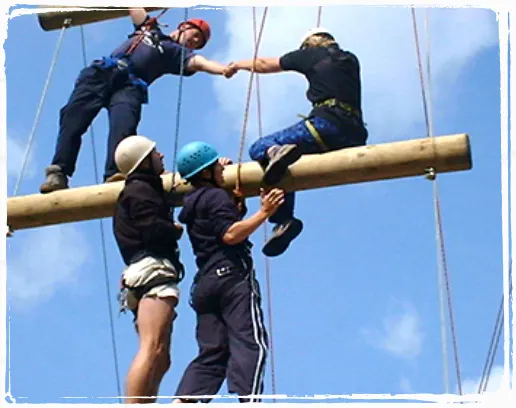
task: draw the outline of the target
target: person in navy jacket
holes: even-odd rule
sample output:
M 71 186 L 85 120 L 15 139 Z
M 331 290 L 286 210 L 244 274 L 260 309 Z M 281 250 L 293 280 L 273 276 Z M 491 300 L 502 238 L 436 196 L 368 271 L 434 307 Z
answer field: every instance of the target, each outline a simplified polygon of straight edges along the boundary
M 225 69 L 224 65 L 207 59 L 194 52 L 203 48 L 209 41 L 211 34 L 210 26 L 206 21 L 199 19 L 190 19 L 179 24 L 176 30 L 166 34 L 162 30 L 156 19 L 149 16 L 144 8 L 130 8 L 129 12 L 134 26 L 134 33 L 109 55 L 98 60 L 82 70 L 79 74 L 70 97 L 66 104 L 60 111 L 59 132 L 51 165 L 45 169 L 46 180 L 40 187 L 41 194 L 68 188 L 68 179 L 74 174 L 83 136 L 102 108 L 107 108 L 109 115 L 109 131 L 104 176 L 104 182 L 118 181 L 124 178 L 118 171 L 113 157 L 117 144 L 126 137 L 137 133 L 137 128 L 141 118 L 142 106 L 148 103 L 148 87 L 165 74 L 189 76 L 200 71 L 216 75 L 222 75 Z
M 152 398 L 136 398 L 157 396 L 160 384 L 170 365 L 170 349 L 172 329 L 180 293 L 178 286 L 184 275 L 184 268 L 179 258 L 178 240 L 182 237 L 183 227 L 172 219 L 171 210 L 168 204 L 160 175 L 164 172 L 163 155 L 155 149 L 156 143 L 143 136 L 133 135 L 123 140 L 118 146 L 115 152 L 115 160 L 119 169 L 126 178 L 125 185 L 118 198 L 113 219 L 113 229 L 116 241 L 125 265 L 121 281 L 120 305 L 122 311 L 129 310 L 133 313 L 135 326 L 139 337 L 139 349 L 130 368 L 126 381 L 126 403 L 142 403 L 155 402 Z
M 178 170 L 183 178 L 189 181 L 195 190 L 186 195 L 178 220 L 185 225 L 195 257 L 198 270 L 191 289 L 191 306 L 195 310 L 197 319 L 196 337 L 200 353 L 188 366 L 176 391 L 175 396 L 215 395 L 227 377 L 229 392 L 239 395 L 240 402 L 257 402 L 259 394 L 263 393 L 263 379 L 268 343 L 261 305 L 261 293 L 255 274 L 249 237 L 283 203 L 284 191 L 274 188 L 269 193 L 262 192 L 261 205 L 256 213 L 244 219 L 233 198 L 223 187 L 223 167 L 232 163 L 229 159 L 221 158 L 215 149 L 207 143 L 193 142 L 184 147 L 178 155 Z M 173 402 L 196 402 L 196 400 L 177 399 Z M 208 403 L 212 398 L 198 399 Z

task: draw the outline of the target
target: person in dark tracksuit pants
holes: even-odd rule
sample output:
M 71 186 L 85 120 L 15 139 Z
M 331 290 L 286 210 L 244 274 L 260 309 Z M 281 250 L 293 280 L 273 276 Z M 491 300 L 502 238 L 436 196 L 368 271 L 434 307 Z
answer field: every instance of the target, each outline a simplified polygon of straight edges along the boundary
M 208 23 L 199 19 L 193 19 L 180 23 L 177 29 L 168 35 L 163 32 L 155 19 L 150 17 L 143 7 L 129 10 L 134 27 L 134 33 L 107 57 L 97 60 L 81 71 L 75 83 L 73 91 L 66 105 L 61 109 L 59 131 L 54 156 L 50 166 L 45 169 L 46 180 L 40 187 L 40 192 L 45 193 L 68 188 L 68 178 L 73 175 L 82 141 L 82 136 L 103 107 L 109 111 L 109 132 L 104 175 L 104 182 L 118 181 L 123 179 L 123 175 L 119 173 L 113 158 L 116 147 L 121 140 L 130 135 L 136 134 L 141 117 L 142 106 L 148 102 L 148 87 L 155 81 L 166 74 L 190 76 L 199 71 L 222 76 L 225 66 L 196 54 L 193 50 L 203 48 L 210 38 L 211 32 Z
M 170 348 L 173 323 L 177 315 L 176 310 L 180 293 L 178 286 L 184 274 L 184 269 L 179 257 L 178 242 L 183 232 L 183 226 L 173 222 L 160 175 L 164 172 L 163 157 L 155 148 L 156 143 L 143 136 L 134 135 L 124 139 L 118 146 L 115 152 L 115 161 L 120 170 L 126 177 L 125 185 L 118 198 L 113 221 L 114 235 L 124 262 L 126 266 L 122 274 L 120 300 L 121 311 L 130 310 L 134 315 L 135 328 L 139 336 L 139 348 L 126 379 L 126 403 L 137 403 L 154 402 L 155 398 L 136 398 L 157 396 L 161 381 L 170 366 Z
M 309 31 L 301 40 L 301 47 L 278 58 L 257 58 L 255 71 L 259 73 L 276 73 L 284 71 L 294 71 L 304 75 L 309 83 L 307 97 L 313 107 L 308 117 L 289 127 L 259 139 L 249 149 L 250 157 L 261 164 L 265 169 L 263 180 L 266 185 L 274 185 L 281 181 L 289 166 L 294 163 L 304 154 L 320 153 L 365 145 L 368 137 L 368 132 L 362 119 L 360 66 L 357 57 L 351 52 L 341 50 L 330 32 L 323 28 L 316 28 Z M 263 247 L 263 253 L 271 257 L 281 255 L 302 231 L 304 223 L 294 216 L 295 192 L 286 193 L 285 203 L 269 221 L 275 225 L 270 238 Z M 239 70 L 253 70 L 253 60 L 230 63 L 224 76 L 231 77 Z
M 229 159 L 221 158 L 210 144 L 194 142 L 185 146 L 178 155 L 178 170 L 183 178 L 189 181 L 195 189 L 186 196 L 178 220 L 185 225 L 196 259 L 198 270 L 191 289 L 191 305 L 197 316 L 196 338 L 199 346 L 199 354 L 188 366 L 174 395 L 186 397 L 173 402 L 209 402 L 212 398 L 186 398 L 198 395 L 215 395 L 227 377 L 229 392 L 238 394 L 240 402 L 255 402 L 260 400 L 255 396 L 263 393 L 263 379 L 268 345 L 267 335 L 263 320 L 259 284 L 256 280 L 249 237 L 283 202 L 284 191 L 277 189 L 262 194 L 261 208 L 253 215 L 244 220 L 233 198 L 223 188 L 223 166 L 232 163 Z

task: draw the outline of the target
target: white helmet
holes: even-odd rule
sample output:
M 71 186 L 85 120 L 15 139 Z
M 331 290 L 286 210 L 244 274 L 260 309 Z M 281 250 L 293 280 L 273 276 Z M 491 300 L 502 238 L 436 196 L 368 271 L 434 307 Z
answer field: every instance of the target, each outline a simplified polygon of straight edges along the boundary
M 316 27 L 318 28 L 314 28 L 310 29 L 301 39 L 301 41 L 300 43 L 302 48 L 303 45 L 311 36 L 319 34 L 325 34 L 333 37 L 329 31 L 329 30 L 326 29 L 322 27 Z
M 118 145 L 115 152 L 115 162 L 120 171 L 127 176 L 131 174 L 149 154 L 153 150 L 156 145 L 156 143 L 144 136 L 134 135 L 122 140 Z

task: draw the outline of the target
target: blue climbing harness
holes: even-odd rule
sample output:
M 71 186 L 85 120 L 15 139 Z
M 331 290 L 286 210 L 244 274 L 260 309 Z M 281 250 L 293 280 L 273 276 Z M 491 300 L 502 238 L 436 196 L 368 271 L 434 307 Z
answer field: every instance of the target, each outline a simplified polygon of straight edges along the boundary
M 106 70 L 114 69 L 115 75 L 114 82 L 118 82 L 123 83 L 128 79 L 132 85 L 141 88 L 145 96 L 144 104 L 148 102 L 148 86 L 147 82 L 137 76 L 132 72 L 133 70 L 132 63 L 124 56 L 120 57 L 102 57 L 102 60 L 95 60 L 94 65 Z

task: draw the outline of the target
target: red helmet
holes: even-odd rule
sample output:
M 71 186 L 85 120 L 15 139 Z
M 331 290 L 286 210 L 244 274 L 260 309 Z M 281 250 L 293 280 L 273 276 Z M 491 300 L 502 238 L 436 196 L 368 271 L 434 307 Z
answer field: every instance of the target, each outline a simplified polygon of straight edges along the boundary
M 187 24 L 193 26 L 201 31 L 204 41 L 202 45 L 198 48 L 203 48 L 209 40 L 211 35 L 211 30 L 209 24 L 205 21 L 201 19 L 189 19 L 189 20 L 182 22 L 178 25 L 178 29 L 180 29 L 183 25 Z

